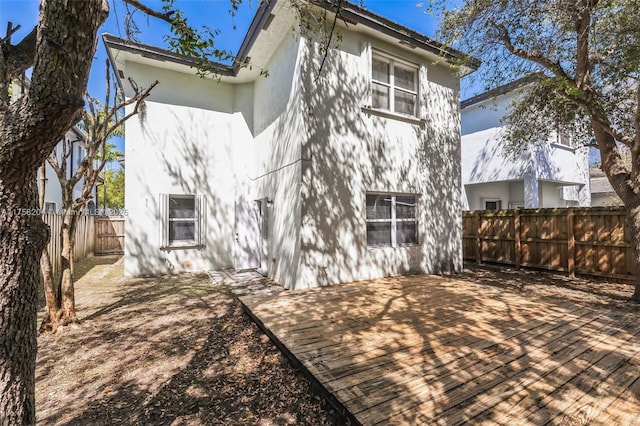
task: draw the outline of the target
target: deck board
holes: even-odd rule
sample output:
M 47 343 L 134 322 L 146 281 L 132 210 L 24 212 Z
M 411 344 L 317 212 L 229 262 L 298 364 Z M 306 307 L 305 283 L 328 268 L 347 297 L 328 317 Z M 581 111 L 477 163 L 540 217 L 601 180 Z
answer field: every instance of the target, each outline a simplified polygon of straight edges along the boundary
M 281 348 L 323 388 L 332 402 L 347 411 L 352 419 L 362 424 L 557 424 L 578 419 L 588 420 L 588 424 L 637 423 L 640 401 L 638 372 L 640 367 L 640 315 L 588 308 L 569 302 L 516 294 L 493 287 L 456 279 L 427 276 L 411 276 L 352 283 L 318 289 L 284 292 L 273 296 L 257 295 L 241 297 L 244 308 Z

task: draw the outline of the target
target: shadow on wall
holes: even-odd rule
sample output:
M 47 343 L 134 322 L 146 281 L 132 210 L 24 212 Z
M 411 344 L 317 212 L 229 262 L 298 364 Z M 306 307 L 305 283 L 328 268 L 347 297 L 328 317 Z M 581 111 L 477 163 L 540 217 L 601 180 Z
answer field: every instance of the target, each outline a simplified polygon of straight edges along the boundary
M 469 174 L 469 183 L 482 183 L 518 179 L 523 178 L 527 173 L 532 172 L 541 179 L 556 179 L 560 176 L 561 168 L 553 163 L 552 158 L 554 150 L 549 144 L 533 145 L 527 145 L 518 152 L 512 154 L 505 152 L 503 136 L 503 129 L 499 129 L 484 141 L 468 141 L 468 143 L 479 143 L 483 144 L 473 162 L 473 167 Z
M 362 109 L 368 84 L 360 66 L 360 51 L 350 50 L 347 42 L 339 51 L 332 50 L 325 63 L 321 78 L 314 82 L 322 57 L 314 50 L 309 48 L 303 62 L 303 91 L 307 114 L 306 125 L 309 139 L 303 144 L 301 250 L 303 267 L 298 283 L 304 287 L 313 282 L 322 285 L 414 272 L 440 273 L 460 270 L 462 266 L 460 208 L 460 148 L 458 110 L 458 84 L 453 75 L 430 66 L 428 89 L 425 95 L 428 110 L 426 123 L 419 125 L 366 113 Z M 366 192 L 382 192 L 418 194 L 418 221 L 420 246 L 394 248 L 388 247 L 373 248 L 367 246 Z
M 204 119 L 202 112 L 184 107 L 177 112 L 161 104 L 149 105 L 149 116 L 155 113 L 158 121 L 163 122 L 161 126 L 145 125 L 143 130 L 144 140 L 137 155 L 142 156 L 137 161 L 141 166 L 134 171 L 135 187 L 131 185 L 126 189 L 133 191 L 131 200 L 134 207 L 128 207 L 125 268 L 126 275 L 142 276 L 193 270 L 208 270 L 212 265 L 222 268 L 233 267 L 233 206 L 231 201 L 234 190 L 231 173 L 233 156 L 224 140 L 229 134 L 228 129 L 219 129 L 211 125 L 212 121 Z M 167 249 L 161 247 L 163 227 L 160 200 L 160 194 L 200 194 L 204 196 L 204 217 L 199 219 L 199 226 L 204 227 L 204 245 L 200 247 Z
M 295 288 L 300 260 L 300 202 L 301 144 L 305 137 L 304 116 L 300 102 L 299 83 L 299 63 L 298 58 L 299 40 L 287 37 L 279 48 L 276 55 L 269 64 L 270 76 L 255 82 L 255 138 L 252 149 L 257 161 L 255 169 L 251 174 L 249 185 L 254 187 L 247 192 L 254 194 L 253 199 L 266 199 L 270 201 L 263 217 L 263 235 L 269 235 L 263 242 L 267 245 L 263 267 L 268 270 L 268 275 L 288 288 Z

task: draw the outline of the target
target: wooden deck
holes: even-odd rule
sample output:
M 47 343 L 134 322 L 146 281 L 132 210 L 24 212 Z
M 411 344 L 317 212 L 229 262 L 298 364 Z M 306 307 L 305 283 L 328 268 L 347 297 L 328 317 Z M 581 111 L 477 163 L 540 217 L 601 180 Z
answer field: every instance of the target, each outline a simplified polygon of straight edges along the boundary
M 344 407 L 352 418 L 365 425 L 384 424 L 427 424 L 443 425 L 472 424 L 503 425 L 584 424 L 631 425 L 640 423 L 640 316 L 582 307 L 571 303 L 524 296 L 465 281 L 428 276 L 412 276 L 341 285 L 318 289 L 285 292 L 272 296 L 246 296 L 241 298 L 244 308 L 290 357 L 321 384 L 335 404 Z

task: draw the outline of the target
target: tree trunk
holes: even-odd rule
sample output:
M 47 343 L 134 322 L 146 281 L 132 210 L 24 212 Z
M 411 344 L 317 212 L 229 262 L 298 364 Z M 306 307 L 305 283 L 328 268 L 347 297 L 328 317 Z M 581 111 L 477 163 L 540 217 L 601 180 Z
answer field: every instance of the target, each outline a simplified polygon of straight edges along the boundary
M 40 267 L 46 304 L 46 310 L 39 332 L 51 331 L 55 333 L 60 317 L 60 293 L 54 283 L 53 270 L 50 256 L 47 245 L 44 246 L 40 260 Z M 45 164 L 38 169 L 38 204 L 40 208 L 40 213 L 44 212 L 44 208 L 46 189 L 46 173 Z
M 60 258 L 60 269 L 59 287 L 61 291 L 61 317 L 60 322 L 65 325 L 78 322 L 75 310 L 75 303 L 73 277 L 73 254 L 78 212 L 73 210 L 66 210 L 64 219 L 61 230 L 61 236 L 62 246 Z
M 633 302 L 640 303 L 640 206 L 634 206 L 636 207 L 627 208 L 627 224 L 631 239 L 631 243 L 633 247 L 633 255 L 635 262 L 636 271 L 635 288 L 631 299 Z
M 38 203 L 41 213 L 45 212 L 44 211 L 46 184 L 47 179 L 46 176 L 46 169 L 44 163 L 38 170 Z
M 58 327 L 79 322 L 77 316 L 75 309 L 75 302 L 73 276 L 73 254 L 75 237 L 75 233 L 77 225 L 77 211 L 68 209 L 65 212 L 62 226 L 60 232 L 60 236 L 62 244 L 60 255 L 60 271 L 58 275 L 58 279 L 55 286 L 52 279 L 48 281 L 45 278 L 45 293 L 47 304 L 47 312 L 40 326 L 40 332 L 50 332 L 55 333 Z M 44 255 L 49 252 L 45 249 L 41 258 L 41 268 L 44 273 L 46 267 L 50 268 L 50 258 L 45 262 Z
M 0 79 L 4 82 L 32 66 L 31 84 L 28 92 L 19 101 L 9 105 L 2 103 L 0 110 L 0 392 L 0 424 L 35 425 L 35 382 L 37 287 L 39 283 L 39 260 L 48 237 L 48 230 L 38 213 L 36 188 L 37 168 L 41 166 L 65 132 L 77 121 L 84 106 L 83 96 L 86 89 L 92 57 L 95 52 L 97 31 L 108 15 L 108 0 L 85 0 L 81 1 L 50 0 L 41 2 L 37 29 L 17 46 L 9 46 L 5 43 L 0 51 Z
M 630 178 L 628 170 L 622 159 L 616 146 L 616 142 L 612 135 L 606 131 L 603 125 L 592 119 L 592 126 L 601 156 L 602 168 L 606 175 L 613 189 L 623 202 L 627 212 L 626 224 L 630 237 L 632 248 L 633 259 L 635 263 L 635 269 L 636 273 L 634 294 L 630 300 L 640 304 L 640 186 Z M 606 114 L 602 111 L 600 115 L 604 116 Z
M 54 282 L 53 272 L 52 268 L 50 255 L 47 246 L 44 247 L 40 260 L 40 267 L 43 279 L 43 283 L 46 305 L 46 312 L 40 327 L 40 332 L 55 332 L 59 323 L 61 315 L 60 292 Z
M 0 226 L 0 258 L 2 262 L 0 275 L 0 424 L 35 424 L 35 399 L 34 395 L 35 379 L 35 361 L 37 348 L 36 337 L 37 287 L 39 280 L 39 271 L 37 261 L 48 238 L 48 228 L 37 213 L 36 174 L 34 169 L 24 178 L 18 179 L 5 169 L 0 174 L 0 199 L 3 210 Z

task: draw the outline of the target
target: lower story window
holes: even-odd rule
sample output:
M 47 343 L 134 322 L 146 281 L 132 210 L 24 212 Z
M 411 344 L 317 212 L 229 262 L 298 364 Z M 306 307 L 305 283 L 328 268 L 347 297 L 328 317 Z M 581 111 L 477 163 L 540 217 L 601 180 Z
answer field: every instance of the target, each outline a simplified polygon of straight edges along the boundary
M 203 239 L 204 217 L 203 211 L 204 207 L 204 200 L 202 196 L 198 195 L 185 195 L 161 194 L 161 200 L 162 218 L 161 222 L 162 228 L 162 247 L 198 246 L 203 244 Z
M 383 194 L 366 194 L 366 203 L 367 241 L 367 246 L 397 246 L 418 244 L 418 239 L 416 209 L 417 201 L 417 196 L 413 195 Z

